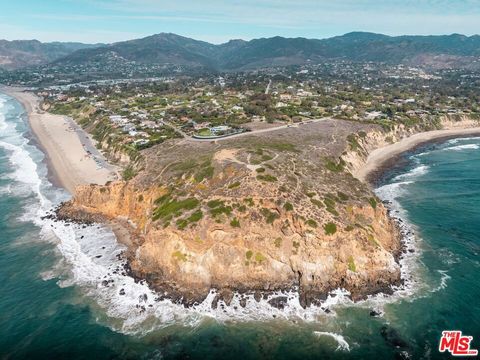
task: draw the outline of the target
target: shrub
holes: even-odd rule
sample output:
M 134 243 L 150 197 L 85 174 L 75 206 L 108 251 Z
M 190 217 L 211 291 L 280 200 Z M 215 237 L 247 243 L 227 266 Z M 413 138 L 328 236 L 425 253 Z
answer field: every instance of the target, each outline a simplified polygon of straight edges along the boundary
M 347 201 L 349 198 L 350 197 L 346 194 L 340 191 L 337 192 L 338 198 L 342 201 Z
M 376 209 L 377 207 L 377 202 L 375 198 L 371 197 L 370 199 L 369 197 L 369 202 L 373 209 Z
M 278 237 L 280 238 L 276 238 L 274 242 L 275 246 L 278 248 L 280 248 L 282 243 L 282 238 Z
M 130 180 L 136 176 L 136 172 L 133 167 L 132 165 L 129 165 L 123 170 L 122 175 L 123 180 L 128 181 Z
M 313 228 L 317 228 L 317 226 L 318 226 L 316 221 L 312 219 L 310 219 L 306 221 L 306 224 L 311 227 Z
M 228 216 L 230 215 L 232 211 L 232 207 L 228 206 L 222 206 L 216 207 L 210 210 L 210 214 L 214 217 L 218 216 L 219 215 L 224 214 Z
M 182 230 L 186 228 L 188 224 L 188 221 L 184 219 L 180 219 L 176 221 L 176 224 L 179 230 Z
M 254 253 L 250 250 L 249 249 L 246 253 L 246 259 L 249 260 L 252 258 L 253 254 Z
M 203 218 L 203 212 L 200 210 L 199 210 L 195 212 L 188 218 L 188 220 L 190 223 L 195 222 L 197 222 Z
M 348 270 L 353 271 L 351 272 L 356 272 L 356 266 L 354 261 L 353 256 L 349 256 L 348 261 Z
M 235 182 L 229 185 L 228 187 L 229 189 L 233 189 L 238 187 L 240 186 L 240 182 L 236 181 L 238 182 Z
M 329 170 L 333 172 L 342 172 L 344 169 L 345 165 L 345 161 L 342 159 L 340 159 L 338 163 L 335 162 L 331 160 L 327 160 L 325 164 L 325 167 Z
M 207 201 L 207 206 L 210 208 L 217 208 L 215 207 L 223 206 L 224 204 L 224 202 L 220 200 L 212 200 L 208 202 Z
M 268 224 L 272 224 L 275 220 L 279 218 L 279 216 L 277 213 L 273 212 L 266 208 L 262 208 L 261 210 L 261 214 L 265 217 L 266 221 Z
M 266 175 L 257 175 L 257 179 L 260 180 L 268 182 L 275 182 L 279 180 L 274 176 L 269 174 L 264 174 Z
M 327 208 L 334 208 L 336 203 L 334 202 L 336 201 L 331 198 L 324 198 L 324 202 Z
M 238 219 L 236 218 L 234 218 L 230 223 L 231 226 L 236 228 L 240 228 L 240 223 Z
M 336 233 L 337 229 L 336 224 L 334 223 L 330 222 L 324 225 L 325 234 L 328 235 L 332 235 Z
M 261 253 L 256 253 L 255 256 L 255 261 L 259 263 L 261 263 L 265 261 L 266 259 L 266 257 Z
M 264 168 L 257 168 L 256 171 L 258 173 L 263 173 L 267 170 Z
M 293 206 L 290 202 L 286 202 L 284 205 L 284 209 L 287 211 L 293 211 Z

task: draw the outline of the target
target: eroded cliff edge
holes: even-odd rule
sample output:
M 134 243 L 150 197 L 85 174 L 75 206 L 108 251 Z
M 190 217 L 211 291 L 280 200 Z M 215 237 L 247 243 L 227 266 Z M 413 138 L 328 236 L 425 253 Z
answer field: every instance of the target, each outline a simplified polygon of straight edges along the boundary
M 402 247 L 398 231 L 382 203 L 377 199 L 368 186 L 352 176 L 350 170 L 362 164 L 368 154 L 367 140 L 380 134 L 383 142 L 388 134 L 379 127 L 335 120 L 289 129 L 266 136 L 255 135 L 216 143 L 201 143 L 178 141 L 161 145 L 145 151 L 143 168 L 137 176 L 128 182 L 118 182 L 103 186 L 84 186 L 78 188 L 73 199 L 60 209 L 60 216 L 110 221 L 127 225 L 131 234 L 126 255 L 133 275 L 146 281 L 160 293 L 188 304 L 201 301 L 212 287 L 218 289 L 220 296 L 227 301 L 232 291 L 251 292 L 258 294 L 284 289 L 298 288 L 303 307 L 324 298 L 329 291 L 341 287 L 350 291 L 354 300 L 373 293 L 390 291 L 391 285 L 400 283 L 400 269 L 397 261 Z

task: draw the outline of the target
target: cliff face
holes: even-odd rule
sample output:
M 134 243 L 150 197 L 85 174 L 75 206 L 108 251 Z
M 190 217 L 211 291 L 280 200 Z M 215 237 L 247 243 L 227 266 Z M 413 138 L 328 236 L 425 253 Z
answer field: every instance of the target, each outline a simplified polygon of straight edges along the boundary
M 94 215 L 99 213 L 108 219 L 127 218 L 137 227 L 134 231 L 140 239 L 129 252 L 129 261 L 133 273 L 140 278 L 145 278 L 154 287 L 161 290 L 174 290 L 191 301 L 201 300 L 211 288 L 245 291 L 254 290 L 265 291 L 291 288 L 299 285 L 306 304 L 325 295 L 329 290 L 342 287 L 352 292 L 353 298 L 388 289 L 390 284 L 399 282 L 399 268 L 394 255 L 399 253 L 400 247 L 395 228 L 382 205 L 377 203 L 375 210 L 371 205 L 347 205 L 341 215 L 345 227 L 338 226 L 334 234 L 327 234 L 324 228 L 308 226 L 292 212 L 265 198 L 252 197 L 254 203 L 262 203 L 262 209 L 267 209 L 278 217 L 271 224 L 267 224 L 257 209 L 248 210 L 238 218 L 241 228 L 234 227 L 230 224 L 218 223 L 206 216 L 193 227 L 182 231 L 174 227 L 158 227 L 151 219 L 155 197 L 162 193 L 157 188 L 139 192 L 131 184 L 115 183 L 107 187 L 87 186 L 78 188 L 74 201 L 64 207 L 64 212 L 72 214 L 79 210 Z
M 172 297 L 190 303 L 202 300 L 211 288 L 219 289 L 221 297 L 227 300 L 231 291 L 254 292 L 267 292 L 283 289 L 299 288 L 303 306 L 322 299 L 328 291 L 341 287 L 350 291 L 354 299 L 381 291 L 389 291 L 389 285 L 401 282 L 399 267 L 395 259 L 401 250 L 401 243 L 394 225 L 383 206 L 367 187 L 343 169 L 342 161 L 333 162 L 333 154 L 318 150 L 304 152 L 292 147 L 267 146 L 253 150 L 243 147 L 234 148 L 227 146 L 203 149 L 194 162 L 190 158 L 179 162 L 163 163 L 159 174 L 148 168 L 130 183 L 118 182 L 105 186 L 87 186 L 79 187 L 73 200 L 63 206 L 61 213 L 76 218 L 79 213 L 103 217 L 114 221 L 129 218 L 136 241 L 129 242 L 128 260 L 133 274 L 144 279 L 161 293 L 166 292 Z M 346 142 L 335 151 L 345 154 Z M 152 183 L 152 178 L 160 180 Z

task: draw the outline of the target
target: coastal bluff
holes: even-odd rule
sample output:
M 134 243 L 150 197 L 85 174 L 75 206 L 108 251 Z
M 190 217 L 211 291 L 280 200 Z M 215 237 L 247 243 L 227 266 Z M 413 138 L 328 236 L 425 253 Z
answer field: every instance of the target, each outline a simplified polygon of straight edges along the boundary
M 74 197 L 59 209 L 59 217 L 110 223 L 117 232 L 117 236 L 127 247 L 128 270 L 135 278 L 143 279 L 162 296 L 190 305 L 201 302 L 212 288 L 219 290 L 215 304 L 221 299 L 228 303 L 234 292 L 255 294 L 255 298 L 282 290 L 299 290 L 301 305 L 305 307 L 325 299 L 330 291 L 339 288 L 348 289 L 354 301 L 379 292 L 388 293 L 402 281 L 398 261 L 402 248 L 400 234 L 384 206 L 375 196 L 368 185 L 352 176 L 343 157 L 348 157 L 349 152 L 362 150 L 352 146 L 352 134 L 359 140 L 365 132 L 380 131 L 378 126 L 367 126 L 339 120 L 328 120 L 300 128 L 292 128 L 267 136 L 254 135 L 240 139 L 218 143 L 168 143 L 146 150 L 138 173 L 132 180 L 77 187 Z

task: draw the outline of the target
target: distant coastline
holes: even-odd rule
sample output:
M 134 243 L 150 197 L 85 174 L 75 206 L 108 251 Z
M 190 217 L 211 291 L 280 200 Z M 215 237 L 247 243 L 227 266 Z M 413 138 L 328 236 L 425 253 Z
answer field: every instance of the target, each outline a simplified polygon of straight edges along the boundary
M 454 138 L 459 138 L 469 136 L 480 136 L 480 127 L 472 127 L 470 128 L 464 128 L 437 130 L 418 133 L 403 139 L 393 144 L 378 148 L 374 150 L 370 153 L 364 166 L 355 173 L 353 175 L 362 181 L 372 183 L 386 170 L 388 170 L 398 159 L 403 153 L 414 150 L 416 148 L 434 142 L 438 142 Z
M 114 168 L 101 166 L 94 160 L 101 158 L 101 154 L 93 149 L 91 144 L 86 144 L 88 137 L 84 136 L 81 140 L 77 129 L 73 129 L 73 125 L 63 116 L 50 114 L 39 109 L 39 97 L 21 88 L 0 86 L 0 91 L 20 102 L 25 108 L 32 134 L 41 149 L 45 154 L 48 167 L 54 183 L 60 185 L 73 195 L 76 186 L 90 184 L 103 184 L 116 178 Z M 89 151 L 87 145 L 96 153 Z M 104 165 L 106 160 L 101 159 Z

